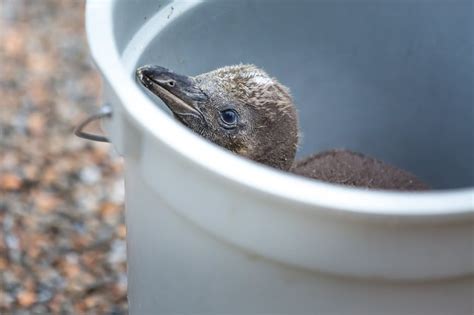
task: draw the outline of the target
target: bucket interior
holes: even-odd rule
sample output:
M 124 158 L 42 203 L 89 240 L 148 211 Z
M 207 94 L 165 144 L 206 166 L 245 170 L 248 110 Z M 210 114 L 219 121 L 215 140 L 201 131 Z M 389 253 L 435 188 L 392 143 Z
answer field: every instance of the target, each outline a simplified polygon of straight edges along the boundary
M 158 64 L 183 74 L 194 75 L 226 65 L 252 63 L 264 69 L 290 88 L 298 109 L 303 136 L 299 157 L 331 148 L 346 148 L 370 155 L 412 172 L 437 189 L 457 188 L 474 186 L 474 99 L 473 95 L 474 57 L 473 48 L 474 12 L 471 1 L 207 1 L 192 6 L 186 1 L 147 1 L 118 1 L 114 10 L 114 26 L 116 43 L 132 76 L 136 67 L 145 64 Z M 156 33 L 150 34 L 151 21 L 160 21 L 165 27 L 156 29 Z M 180 14 L 180 7 L 184 5 L 190 7 Z

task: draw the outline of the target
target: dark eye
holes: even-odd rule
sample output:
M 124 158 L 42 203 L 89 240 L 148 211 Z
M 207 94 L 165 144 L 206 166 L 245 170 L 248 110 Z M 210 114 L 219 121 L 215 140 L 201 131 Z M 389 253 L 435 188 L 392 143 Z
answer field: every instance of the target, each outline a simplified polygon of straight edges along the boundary
M 175 81 L 171 80 L 167 82 L 170 87 L 174 87 L 175 83 Z
M 229 126 L 235 126 L 237 122 L 238 118 L 238 117 L 237 113 L 233 110 L 232 109 L 229 109 L 221 111 L 221 118 L 224 123 Z

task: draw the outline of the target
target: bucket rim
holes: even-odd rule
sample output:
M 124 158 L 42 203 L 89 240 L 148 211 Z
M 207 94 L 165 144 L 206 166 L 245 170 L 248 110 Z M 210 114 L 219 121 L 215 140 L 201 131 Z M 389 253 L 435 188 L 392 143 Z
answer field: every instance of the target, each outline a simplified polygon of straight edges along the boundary
M 370 190 L 327 183 L 290 174 L 241 158 L 207 141 L 186 128 L 155 106 L 152 100 L 143 93 L 127 71 L 121 60 L 120 54 L 114 40 L 113 17 L 116 0 L 86 0 L 86 33 L 92 57 L 103 77 L 121 101 L 122 109 L 138 127 L 148 134 L 159 139 L 169 147 L 200 167 L 224 177 L 236 184 L 276 198 L 315 208 L 322 207 L 353 214 L 397 217 L 404 218 L 435 217 L 474 221 L 474 187 L 416 192 L 409 192 Z M 197 4 L 203 0 L 191 0 Z M 194 152 L 200 152 L 198 158 Z

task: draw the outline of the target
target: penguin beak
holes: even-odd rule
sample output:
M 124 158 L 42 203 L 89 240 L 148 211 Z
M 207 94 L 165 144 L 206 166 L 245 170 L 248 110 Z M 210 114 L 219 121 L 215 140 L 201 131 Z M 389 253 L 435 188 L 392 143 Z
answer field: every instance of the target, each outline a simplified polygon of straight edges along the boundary
M 165 68 L 154 65 L 148 65 L 140 67 L 136 71 L 136 77 L 140 83 L 152 93 L 160 98 L 173 113 L 175 115 L 181 118 L 184 116 L 191 116 L 205 121 L 204 116 L 197 105 L 201 102 L 206 102 L 208 98 L 197 85 L 193 78 L 175 73 Z

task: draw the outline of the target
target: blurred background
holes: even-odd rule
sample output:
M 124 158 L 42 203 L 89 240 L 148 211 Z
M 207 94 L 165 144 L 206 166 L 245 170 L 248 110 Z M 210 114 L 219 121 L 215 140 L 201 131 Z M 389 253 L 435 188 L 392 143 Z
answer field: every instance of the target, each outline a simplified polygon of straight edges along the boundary
M 89 56 L 84 31 L 84 0 L 0 0 L 0 310 L 0 314 L 127 314 L 126 287 L 125 228 L 124 224 L 122 162 L 110 145 L 81 140 L 73 135 L 74 125 L 97 110 L 100 100 L 101 82 Z

